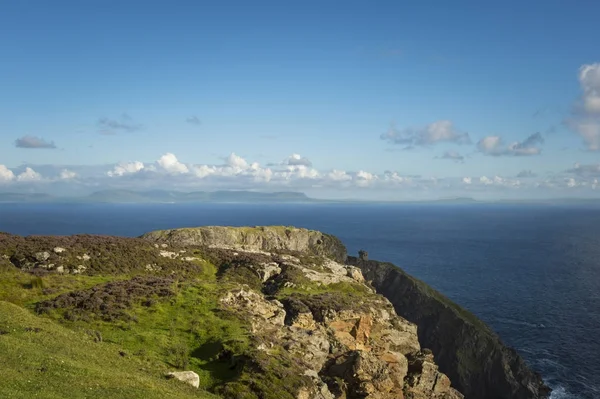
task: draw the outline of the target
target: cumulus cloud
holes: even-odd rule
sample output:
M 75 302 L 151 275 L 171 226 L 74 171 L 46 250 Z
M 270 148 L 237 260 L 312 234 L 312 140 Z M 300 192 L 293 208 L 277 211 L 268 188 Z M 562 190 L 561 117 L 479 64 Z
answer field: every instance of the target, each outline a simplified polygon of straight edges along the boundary
M 393 144 L 404 145 L 409 147 L 414 146 L 422 146 L 433 145 L 442 142 L 450 142 L 460 144 L 467 144 L 471 142 L 470 138 L 468 133 L 459 131 L 454 127 L 452 122 L 448 120 L 440 120 L 421 128 L 408 128 L 399 130 L 392 126 L 388 131 L 380 136 L 381 139 Z
M 592 64 L 585 64 L 580 67 L 578 79 L 582 93 L 579 101 L 574 107 L 570 118 L 566 120 L 566 125 L 572 130 L 581 136 L 588 150 L 593 151 L 600 151 L 600 63 L 594 63 Z
M 441 159 L 445 159 L 452 160 L 456 162 L 463 162 L 464 160 L 464 156 L 463 156 L 459 153 L 455 151 L 445 151 L 443 155 L 437 158 Z
M 157 163 L 161 168 L 169 173 L 178 174 L 184 174 L 189 172 L 188 167 L 184 164 L 178 161 L 177 157 L 171 153 L 167 153 L 160 158 Z
M 293 166 L 301 166 L 312 167 L 312 163 L 309 159 L 298 154 L 292 154 L 291 156 L 286 159 L 285 164 Z
M 530 178 L 537 177 L 537 175 L 533 172 L 530 170 L 522 170 L 515 176 L 518 178 Z
M 64 169 L 60 172 L 59 177 L 62 180 L 70 180 L 74 179 L 78 176 L 76 172 L 71 171 L 67 169 Z
M 24 172 L 23 172 L 17 176 L 16 180 L 19 182 L 29 182 L 38 181 L 42 180 L 42 176 L 31 168 L 27 167 Z
M 186 122 L 193 125 L 200 125 L 201 123 L 200 119 L 196 116 L 195 115 L 187 118 L 186 117 Z
M 544 140 L 541 134 L 538 132 L 531 135 L 521 142 L 513 142 L 505 146 L 501 137 L 497 136 L 486 136 L 477 143 L 477 147 L 483 154 L 494 156 L 502 156 L 506 155 L 511 156 L 524 156 L 539 155 L 541 151 L 540 145 L 544 143 Z
M 372 182 L 378 180 L 378 176 L 369 172 L 368 172 L 361 170 L 356 173 L 356 174 L 354 178 L 355 181 L 358 186 L 363 186 L 361 187 L 367 186 Z
M 472 178 L 470 177 L 463 177 L 462 179 L 462 183 L 469 185 L 472 184 Z
M 350 176 L 346 171 L 334 169 L 329 172 L 326 175 L 327 178 L 332 181 L 339 182 L 347 181 L 352 180 L 352 176 Z
M 12 170 L 8 169 L 5 165 L 0 165 L 0 183 L 5 182 L 9 182 L 14 180 L 15 176 Z
M 14 144 L 17 148 L 30 149 L 56 149 L 56 145 L 52 142 L 47 141 L 42 138 L 29 135 L 27 135 L 17 139 Z
M 97 123 L 101 134 L 110 135 L 115 134 L 120 131 L 127 132 L 132 132 L 140 130 L 142 127 L 142 125 L 134 122 L 132 118 L 127 114 L 123 114 L 120 118 L 116 119 L 112 119 L 105 117 L 100 118 Z
M 144 163 L 137 161 L 133 162 L 121 163 L 115 166 L 112 171 L 107 172 L 108 177 L 118 177 L 123 176 L 127 174 L 131 174 L 136 173 L 144 169 L 145 167 Z
M 580 68 L 579 79 L 583 94 L 582 98 L 583 102 L 583 107 L 586 112 L 590 114 L 600 114 L 600 63 L 590 64 L 584 65 Z

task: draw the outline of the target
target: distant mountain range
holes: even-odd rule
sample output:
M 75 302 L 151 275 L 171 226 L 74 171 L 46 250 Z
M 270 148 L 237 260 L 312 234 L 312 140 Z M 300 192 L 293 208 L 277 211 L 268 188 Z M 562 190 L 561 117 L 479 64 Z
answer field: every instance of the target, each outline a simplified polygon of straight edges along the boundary
M 0 192 L 0 203 L 229 203 L 383 203 L 424 204 L 481 204 L 485 203 L 558 205 L 563 204 L 600 204 L 600 199 L 592 198 L 523 199 L 479 200 L 468 197 L 460 197 L 425 200 L 402 200 L 404 201 L 345 199 L 333 200 L 312 198 L 301 192 L 283 191 L 279 192 L 231 191 L 226 190 L 218 191 L 202 191 L 186 192 L 162 190 L 137 191 L 129 190 L 103 190 L 79 197 L 64 197 L 41 193 L 22 193 Z
M 104 190 L 95 192 L 87 196 L 79 197 L 59 197 L 46 194 L 8 193 L 0 193 L 0 202 L 21 202 L 36 203 L 49 202 L 104 203 L 189 203 L 214 202 L 320 202 L 320 200 L 309 198 L 304 193 L 294 192 L 275 192 L 231 191 L 221 191 L 207 192 L 203 191 L 191 192 L 184 192 L 160 190 L 144 191 L 118 190 Z

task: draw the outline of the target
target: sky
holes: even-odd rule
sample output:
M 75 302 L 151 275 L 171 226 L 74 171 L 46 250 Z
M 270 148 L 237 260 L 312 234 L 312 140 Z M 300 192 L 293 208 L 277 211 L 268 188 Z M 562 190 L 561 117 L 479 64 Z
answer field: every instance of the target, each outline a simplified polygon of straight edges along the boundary
M 396 199 L 477 198 L 551 198 L 600 196 L 600 48 L 597 31 L 600 2 L 594 1 L 396 1 L 136 1 L 24 1 L 2 3 L 0 28 L 0 192 L 44 192 L 59 195 L 76 195 L 107 189 L 203 191 L 238 189 L 269 191 L 301 191 L 318 198 Z

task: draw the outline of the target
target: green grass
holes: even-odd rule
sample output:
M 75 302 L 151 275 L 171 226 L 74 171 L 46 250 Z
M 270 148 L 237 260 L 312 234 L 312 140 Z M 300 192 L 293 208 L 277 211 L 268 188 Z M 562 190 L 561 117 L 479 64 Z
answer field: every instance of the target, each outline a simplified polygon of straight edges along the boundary
M 131 356 L 121 356 L 119 347 L 110 343 L 95 343 L 85 335 L 65 328 L 50 320 L 35 316 L 21 307 L 5 302 L 0 303 L 0 397 L 10 399 L 46 398 L 50 399 L 77 398 L 131 399 L 196 398 L 216 398 L 212 395 L 195 389 L 178 381 L 164 379 L 163 373 L 168 370 L 161 364 Z
M 211 389 L 236 377 L 236 371 L 228 360 L 221 360 L 216 357 L 226 351 L 235 355 L 243 355 L 250 345 L 245 323 L 233 315 L 222 312 L 219 308 L 218 299 L 228 284 L 216 283 L 213 278 L 184 282 L 179 284 L 175 283 L 176 293 L 173 297 L 159 301 L 149 307 L 136 304 L 126 312 L 133 317 L 128 322 L 123 320 L 107 322 L 99 319 L 88 321 L 77 320 L 72 322 L 62 319 L 63 312 L 59 310 L 50 312 L 51 317 L 61 320 L 62 324 L 76 331 L 97 331 L 101 334 L 103 341 L 117 345 L 130 355 L 146 360 L 167 365 L 173 369 L 186 369 L 195 371 L 201 376 L 201 388 Z

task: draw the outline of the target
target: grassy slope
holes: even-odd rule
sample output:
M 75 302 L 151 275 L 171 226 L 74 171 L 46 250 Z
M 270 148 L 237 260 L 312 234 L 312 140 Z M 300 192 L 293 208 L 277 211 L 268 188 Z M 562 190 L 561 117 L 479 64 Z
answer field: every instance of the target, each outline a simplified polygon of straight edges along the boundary
M 129 356 L 124 357 L 119 354 L 119 347 L 109 343 L 96 343 L 86 336 L 63 327 L 48 319 L 35 316 L 21 307 L 5 302 L 0 302 L 0 373 L 2 377 L 0 385 L 0 398 L 90 398 L 94 397 L 111 398 L 209 398 L 214 396 L 196 390 L 179 382 L 166 380 L 148 364 Z

